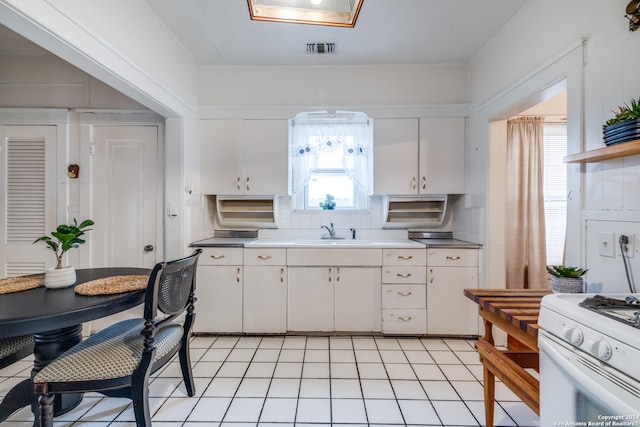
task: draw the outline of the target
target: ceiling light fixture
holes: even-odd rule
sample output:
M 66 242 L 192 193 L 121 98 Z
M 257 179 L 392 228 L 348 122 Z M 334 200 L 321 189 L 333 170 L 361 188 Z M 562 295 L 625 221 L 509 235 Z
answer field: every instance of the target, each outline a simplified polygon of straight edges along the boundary
M 345 27 L 354 27 L 362 4 L 364 0 L 247 0 L 250 14 L 252 20 L 257 20 L 283 22 Z

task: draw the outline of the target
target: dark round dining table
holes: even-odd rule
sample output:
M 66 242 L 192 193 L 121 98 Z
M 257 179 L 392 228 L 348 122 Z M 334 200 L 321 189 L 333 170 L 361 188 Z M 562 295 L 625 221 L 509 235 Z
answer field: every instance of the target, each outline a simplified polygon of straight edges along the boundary
M 85 296 L 75 293 L 74 286 L 97 279 L 123 275 L 149 275 L 152 270 L 143 268 L 109 267 L 111 268 L 76 269 L 76 283 L 72 286 L 60 289 L 50 289 L 41 287 L 24 291 L 0 295 L 0 338 L 29 334 L 33 334 L 35 339 L 34 356 L 34 366 L 30 378 L 16 385 L 5 397 L 0 405 L 0 423 L 18 409 L 31 404 L 33 409 L 38 402 L 33 390 L 32 378 L 45 366 L 64 352 L 82 340 L 82 323 L 109 316 L 136 306 L 144 302 L 144 290 L 107 295 Z M 56 396 L 54 410 L 56 415 L 62 414 L 72 409 L 80 403 L 83 395 L 65 394 Z

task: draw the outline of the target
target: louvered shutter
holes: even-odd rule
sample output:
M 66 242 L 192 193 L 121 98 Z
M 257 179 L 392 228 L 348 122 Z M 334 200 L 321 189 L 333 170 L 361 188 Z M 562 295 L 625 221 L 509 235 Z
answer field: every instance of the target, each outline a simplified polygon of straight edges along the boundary
M 11 139 L 7 141 L 6 198 L 5 216 L 6 220 L 6 244 L 30 244 L 39 237 L 46 234 L 45 225 L 46 214 L 45 205 L 45 139 Z

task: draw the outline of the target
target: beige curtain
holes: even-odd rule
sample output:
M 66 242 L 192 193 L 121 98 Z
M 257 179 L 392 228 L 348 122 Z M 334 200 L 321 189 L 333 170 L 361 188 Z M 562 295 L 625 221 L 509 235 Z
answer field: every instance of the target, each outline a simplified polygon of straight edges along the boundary
M 544 167 L 543 146 L 543 119 L 538 117 L 528 117 L 507 121 L 507 153 L 508 157 L 507 172 L 506 255 L 506 270 L 507 289 L 541 289 L 549 287 L 548 274 L 545 269 L 546 255 L 543 186 L 543 171 Z

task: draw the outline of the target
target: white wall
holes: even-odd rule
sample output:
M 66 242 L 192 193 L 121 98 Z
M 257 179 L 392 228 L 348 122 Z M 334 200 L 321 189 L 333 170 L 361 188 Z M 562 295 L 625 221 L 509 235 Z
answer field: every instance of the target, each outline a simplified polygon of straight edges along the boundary
M 471 136 L 472 158 L 488 166 L 489 136 L 489 122 L 509 110 L 556 82 L 558 78 L 567 77 L 569 144 L 570 153 L 602 147 L 602 124 L 612 116 L 611 110 L 630 99 L 640 97 L 640 82 L 637 78 L 640 56 L 631 53 L 640 50 L 640 32 L 629 32 L 624 13 L 628 1 L 568 0 L 560 2 L 552 0 L 531 0 L 515 18 L 479 54 L 471 66 L 472 131 Z M 639 155 L 628 158 L 585 165 L 569 165 L 572 196 L 569 221 L 568 263 L 585 265 L 595 277 L 605 268 L 600 257 L 593 257 L 593 245 L 587 243 L 585 219 L 640 222 L 640 195 L 638 188 L 640 173 Z M 489 186 L 488 169 L 477 168 L 468 170 L 477 195 L 496 190 Z M 478 232 L 490 242 L 494 231 L 488 227 L 493 206 L 484 204 L 489 200 L 475 197 L 472 206 L 479 212 L 486 211 L 487 221 L 481 223 Z M 502 249 L 489 244 L 486 255 L 490 268 L 503 257 Z M 579 46 L 581 38 L 586 38 L 583 57 L 575 58 L 580 48 L 569 52 L 572 46 Z M 491 286 L 501 286 L 491 280 L 491 274 L 488 281 Z
M 201 67 L 199 73 L 200 105 L 206 107 L 231 108 L 249 110 L 254 107 L 270 110 L 286 108 L 345 108 L 351 106 L 388 107 L 395 109 L 425 105 L 465 104 L 469 102 L 468 66 L 461 64 L 435 65 L 318 67 L 230 67 L 209 66 Z

